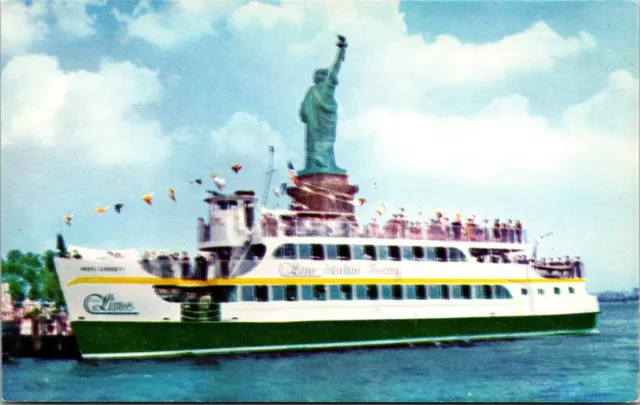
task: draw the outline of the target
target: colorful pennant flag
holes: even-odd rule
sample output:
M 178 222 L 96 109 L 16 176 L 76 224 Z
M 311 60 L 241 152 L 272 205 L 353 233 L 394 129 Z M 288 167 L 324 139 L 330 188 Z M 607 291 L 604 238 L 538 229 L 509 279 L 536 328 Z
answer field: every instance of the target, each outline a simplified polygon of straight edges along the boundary
M 200 179 L 195 179 L 194 182 L 195 183 L 199 185 L 203 184 L 202 183 L 202 180 Z
M 66 225 L 70 226 L 71 225 L 71 221 L 73 217 L 73 215 L 67 215 L 63 217 Z
M 286 192 L 287 187 L 287 183 L 286 182 L 282 182 L 284 183 L 281 183 L 280 190 L 280 194 L 284 195 Z
M 152 205 L 153 199 L 153 193 L 150 193 L 145 195 L 141 198 L 149 205 Z
M 114 207 L 117 214 L 120 214 L 121 212 L 121 210 L 124 204 L 122 203 L 116 203 Z
M 376 209 L 376 212 L 379 213 L 377 214 L 381 216 L 383 212 L 381 209 Z
M 297 177 L 297 173 L 291 161 L 288 161 L 287 163 L 289 171 L 289 176 L 292 181 L 297 188 L 299 186 L 299 182 Z
M 175 190 L 173 188 L 169 188 L 169 195 L 171 199 L 175 202 L 176 200 L 175 194 Z
M 223 178 L 215 177 L 214 180 L 216 183 L 217 188 L 221 191 L 223 190 L 226 184 L 226 182 Z
M 217 175 L 215 174 L 211 174 L 210 177 L 211 178 L 215 180 L 217 177 Z
M 280 193 L 278 189 L 279 188 L 275 188 L 274 187 L 273 192 L 275 196 L 276 197 L 280 197 Z
M 364 198 L 359 198 L 358 201 L 360 206 L 364 205 L 366 201 L 366 199 Z
M 237 164 L 231 167 L 231 168 L 236 174 L 241 170 L 243 166 L 241 164 Z
M 106 206 L 102 206 L 95 209 L 94 212 L 99 215 L 103 215 L 108 209 L 110 207 Z
M 418 217 L 421 217 L 423 213 L 421 212 L 423 211 L 418 210 L 417 213 Z
M 388 210 L 387 209 L 387 204 L 386 206 L 385 202 L 382 202 L 381 204 L 383 212 L 384 211 Z

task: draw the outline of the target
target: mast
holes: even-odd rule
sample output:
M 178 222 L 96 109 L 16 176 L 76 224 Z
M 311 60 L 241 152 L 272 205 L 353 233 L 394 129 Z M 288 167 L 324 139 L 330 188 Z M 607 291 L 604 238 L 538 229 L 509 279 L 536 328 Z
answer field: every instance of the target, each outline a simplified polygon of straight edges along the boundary
M 270 186 L 273 173 L 277 170 L 273 168 L 273 161 L 275 149 L 274 146 L 269 146 L 269 169 L 265 172 L 266 178 L 266 186 L 264 190 L 263 201 L 264 201 L 263 206 L 266 207 L 267 205 L 268 197 L 270 193 Z

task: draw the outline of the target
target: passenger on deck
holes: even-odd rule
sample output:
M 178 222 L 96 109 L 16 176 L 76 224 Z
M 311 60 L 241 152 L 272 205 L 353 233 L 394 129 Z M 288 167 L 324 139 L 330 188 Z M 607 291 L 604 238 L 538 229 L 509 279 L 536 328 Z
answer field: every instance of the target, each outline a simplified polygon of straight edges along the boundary
M 378 237 L 380 230 L 380 226 L 375 217 L 373 217 L 371 221 L 370 228 L 371 233 L 373 237 Z
M 456 216 L 455 220 L 451 223 L 453 232 L 454 240 L 458 241 L 461 239 L 462 229 L 461 214 L 456 212 Z
M 495 242 L 499 242 L 501 238 L 500 226 L 500 222 L 498 218 L 496 218 L 494 222 L 493 229 L 493 241 Z
M 71 256 L 75 259 L 82 259 L 82 257 L 77 250 L 73 250 L 73 255 Z
M 190 259 L 187 252 L 183 250 L 182 255 L 182 256 L 180 260 L 181 268 L 181 275 L 182 279 L 186 279 L 190 278 L 190 274 L 191 268 L 190 263 Z
M 516 219 L 515 226 L 515 232 L 517 243 L 522 243 L 522 225 L 519 219 Z
M 514 243 L 515 241 L 515 232 L 512 221 L 510 218 L 507 223 L 508 240 L 510 243 Z
M 465 227 L 466 225 L 466 231 L 467 237 L 469 241 L 475 241 L 476 236 L 475 233 L 475 225 L 472 219 L 468 218 Z
M 207 259 L 203 256 L 202 255 L 198 255 L 195 259 L 196 271 L 196 277 L 194 278 L 204 281 L 206 281 L 208 277 L 208 263 Z
M 143 255 L 142 262 L 142 266 L 144 270 L 150 273 L 151 271 L 150 261 L 149 256 L 149 252 L 147 251 L 145 251 Z
M 500 231 L 501 239 L 500 237 L 501 242 L 506 243 L 508 240 L 508 230 L 505 222 L 502 222 L 500 227 Z
M 442 224 L 442 229 L 445 241 L 451 239 L 451 232 L 449 218 L 447 217 L 443 217 Z

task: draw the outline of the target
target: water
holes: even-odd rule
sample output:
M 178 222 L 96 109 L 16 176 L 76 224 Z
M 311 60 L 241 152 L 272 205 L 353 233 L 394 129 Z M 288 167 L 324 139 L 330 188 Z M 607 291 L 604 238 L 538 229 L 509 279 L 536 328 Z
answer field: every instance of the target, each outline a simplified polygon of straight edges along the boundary
M 224 401 L 292 401 L 393 402 L 397 401 L 510 402 L 524 401 L 569 402 L 626 402 L 638 399 L 638 303 L 622 304 L 603 304 L 600 325 L 601 334 L 585 336 L 555 336 L 522 340 L 475 343 L 469 346 L 426 346 L 323 352 L 281 355 L 251 355 L 160 360 L 92 361 L 19 359 L 16 363 L 3 365 L 3 399 L 14 401 Z

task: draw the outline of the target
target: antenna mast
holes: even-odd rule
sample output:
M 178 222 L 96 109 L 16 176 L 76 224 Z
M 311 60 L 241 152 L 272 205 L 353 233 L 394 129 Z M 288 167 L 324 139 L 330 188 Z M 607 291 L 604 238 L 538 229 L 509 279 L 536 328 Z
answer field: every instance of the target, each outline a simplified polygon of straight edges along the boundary
M 263 206 L 266 207 L 268 199 L 271 181 L 273 173 L 277 170 L 273 168 L 273 161 L 275 149 L 274 146 L 269 146 L 269 169 L 265 172 L 266 178 L 266 186 L 264 190 L 263 202 L 264 200 Z

